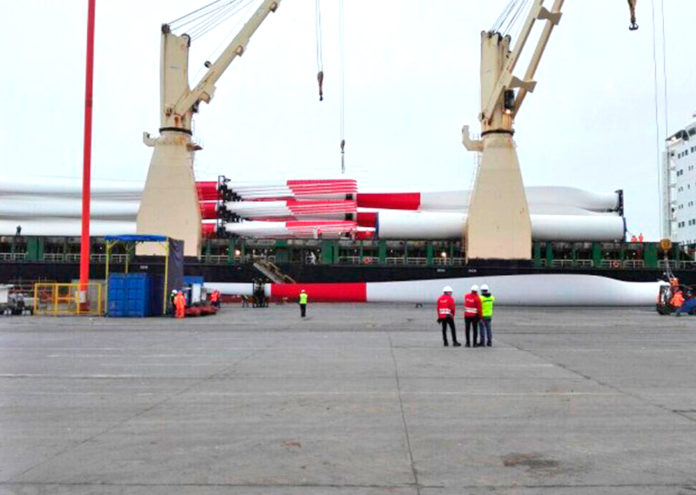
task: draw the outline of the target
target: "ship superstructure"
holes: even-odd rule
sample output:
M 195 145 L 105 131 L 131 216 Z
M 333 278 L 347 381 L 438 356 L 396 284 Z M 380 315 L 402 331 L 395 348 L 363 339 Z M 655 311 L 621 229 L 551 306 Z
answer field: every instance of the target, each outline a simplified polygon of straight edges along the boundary
M 662 237 L 671 239 L 675 242 L 687 246 L 696 245 L 696 117 L 693 121 L 669 137 L 666 142 L 662 171 L 662 218 L 663 228 Z

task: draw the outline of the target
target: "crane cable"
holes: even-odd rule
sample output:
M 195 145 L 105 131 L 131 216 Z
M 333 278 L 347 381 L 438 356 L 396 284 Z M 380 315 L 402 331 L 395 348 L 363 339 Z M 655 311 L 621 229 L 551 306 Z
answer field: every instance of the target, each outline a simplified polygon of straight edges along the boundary
M 659 90 L 658 73 L 659 69 L 658 64 L 657 46 L 658 42 L 657 31 L 658 27 L 654 2 L 652 2 L 653 51 L 654 79 L 655 136 L 656 140 L 656 160 L 658 171 L 658 178 L 657 183 L 658 191 L 659 221 L 660 235 L 663 235 L 665 227 L 664 220 L 663 209 L 670 206 L 662 204 L 663 198 L 663 190 L 665 186 L 663 174 L 663 160 L 661 154 L 663 139 L 660 134 Z M 662 21 L 662 61 L 663 67 L 662 76 L 662 80 L 664 91 L 664 103 L 662 119 L 664 126 L 664 140 L 667 139 L 669 130 L 668 109 L 668 91 L 666 63 L 666 38 L 664 12 L 664 0 L 660 0 Z
M 324 75 L 323 68 L 322 37 L 321 14 L 321 9 L 320 0 L 315 0 L 315 14 L 316 46 L 317 77 L 319 93 L 319 100 L 323 102 L 323 81 Z
M 340 141 L 341 163 L 341 173 L 345 175 L 345 91 L 345 61 L 344 38 L 344 7 L 343 0 L 339 0 L 339 45 L 340 67 Z

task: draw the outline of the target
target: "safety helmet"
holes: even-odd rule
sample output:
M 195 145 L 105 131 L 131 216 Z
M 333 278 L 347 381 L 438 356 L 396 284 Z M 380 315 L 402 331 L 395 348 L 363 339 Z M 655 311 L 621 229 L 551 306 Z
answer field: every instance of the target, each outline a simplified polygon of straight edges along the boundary
M 305 290 L 303 289 L 299 292 L 304 293 L 305 293 Z
M 471 287 L 471 291 L 473 292 L 477 292 L 479 291 L 479 287 L 478 285 L 474 285 Z
M 483 284 L 481 287 L 481 291 L 484 292 L 488 292 L 489 290 L 489 288 L 487 284 Z
M 171 293 L 174 294 L 178 293 L 177 292 L 176 288 L 175 290 L 174 288 Z
M 449 286 L 445 286 L 442 291 L 444 292 L 442 293 L 444 293 L 451 292 L 449 293 L 453 292 L 453 289 Z

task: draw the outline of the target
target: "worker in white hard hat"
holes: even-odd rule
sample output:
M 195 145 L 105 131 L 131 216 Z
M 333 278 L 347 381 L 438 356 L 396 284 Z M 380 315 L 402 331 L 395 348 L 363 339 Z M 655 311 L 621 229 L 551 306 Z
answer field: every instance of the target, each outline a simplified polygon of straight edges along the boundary
M 301 316 L 303 319 L 306 315 L 306 309 L 308 301 L 308 295 L 304 289 L 303 288 L 300 292 L 298 299 L 299 306 L 300 306 Z
M 481 287 L 481 293 L 480 297 L 482 309 L 482 315 L 480 323 L 480 341 L 478 345 L 492 347 L 492 326 L 493 305 L 495 300 L 494 296 L 490 293 L 489 287 L 484 283 Z
M 457 341 L 455 324 L 454 320 L 455 312 L 455 302 L 452 297 L 453 289 L 449 286 L 445 286 L 443 289 L 443 295 L 438 298 L 437 303 L 437 320 L 442 326 L 442 334 L 444 346 L 448 347 L 447 330 L 447 326 L 449 325 L 451 332 L 453 346 L 458 347 L 462 345 Z
M 466 347 L 470 347 L 473 342 L 474 348 L 478 346 L 477 330 L 482 314 L 481 300 L 478 294 L 479 290 L 479 286 L 474 284 L 471 288 L 471 292 L 465 295 L 464 302 L 464 311 L 466 340 Z

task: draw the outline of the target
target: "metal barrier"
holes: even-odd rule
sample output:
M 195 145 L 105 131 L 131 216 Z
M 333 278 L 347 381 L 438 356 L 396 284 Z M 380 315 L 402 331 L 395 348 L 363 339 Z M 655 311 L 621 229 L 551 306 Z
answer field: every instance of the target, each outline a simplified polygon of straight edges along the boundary
M 2 252 L 4 253 L 0 253 L 0 261 L 22 261 L 26 259 L 26 253 L 12 253 Z
M 62 253 L 44 253 L 44 261 L 51 262 L 63 262 L 65 259 L 65 255 Z
M 661 269 L 667 269 L 668 267 L 673 270 L 678 269 L 680 268 L 679 263 L 680 262 L 674 261 L 659 260 L 658 263 L 658 267 Z
M 35 283 L 34 288 L 34 315 L 62 316 L 71 315 L 103 315 L 105 311 L 104 296 L 105 296 L 104 283 L 88 283 L 85 294 L 80 289 L 80 283 Z M 85 298 L 80 296 L 86 294 Z
M 205 263 L 214 264 L 224 264 L 228 263 L 229 259 L 229 255 L 212 255 L 208 254 L 203 256 L 202 259 Z

